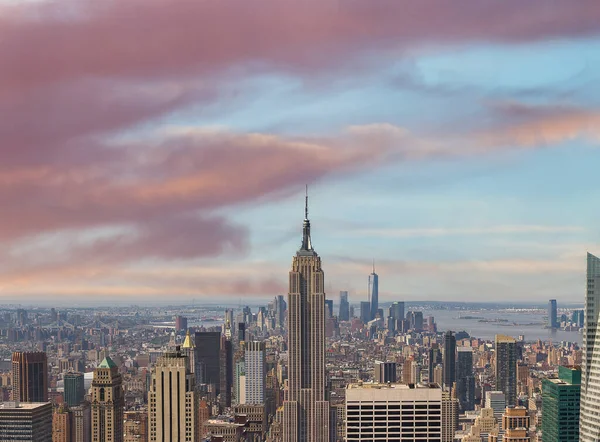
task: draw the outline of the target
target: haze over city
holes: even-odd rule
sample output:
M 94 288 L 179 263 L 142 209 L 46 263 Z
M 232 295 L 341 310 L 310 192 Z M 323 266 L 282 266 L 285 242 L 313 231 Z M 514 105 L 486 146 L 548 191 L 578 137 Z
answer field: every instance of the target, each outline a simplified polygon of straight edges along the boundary
M 69 1 L 12 2 L 0 1 L 0 199 L 3 208 L 0 220 L 0 302 L 48 305 L 218 302 L 243 304 L 287 293 L 289 260 L 299 243 L 305 184 L 309 186 L 314 243 L 325 264 L 327 294 L 347 289 L 353 302 L 366 298 L 366 281 L 373 259 L 380 278 L 380 301 L 492 301 L 545 303 L 549 298 L 580 303 L 586 251 L 599 252 L 600 191 L 597 182 L 600 91 L 595 86 L 600 58 L 598 2 L 494 2 L 483 9 L 480 1 L 382 2 L 290 2 L 284 1 L 170 2 L 159 0 L 100 2 Z

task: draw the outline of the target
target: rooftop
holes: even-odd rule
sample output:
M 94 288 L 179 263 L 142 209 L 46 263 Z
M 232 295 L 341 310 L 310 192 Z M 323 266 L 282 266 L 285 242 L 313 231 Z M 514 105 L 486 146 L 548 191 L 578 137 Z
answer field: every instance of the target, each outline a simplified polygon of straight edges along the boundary
M 347 388 L 350 389 L 390 389 L 404 390 L 423 389 L 440 389 L 439 384 L 432 383 L 424 384 L 411 384 L 389 383 L 373 383 L 359 383 L 349 384 Z
M 40 402 L 36 403 L 28 402 L 29 403 L 21 402 L 5 402 L 0 404 L 0 410 L 5 409 L 19 409 L 30 410 L 39 408 L 43 406 L 46 406 L 50 404 L 49 402 Z

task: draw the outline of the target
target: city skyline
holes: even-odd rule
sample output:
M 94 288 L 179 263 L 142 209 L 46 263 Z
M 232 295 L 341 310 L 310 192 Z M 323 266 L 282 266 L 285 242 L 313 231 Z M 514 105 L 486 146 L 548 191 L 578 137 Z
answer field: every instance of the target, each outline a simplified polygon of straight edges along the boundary
M 600 94 L 593 85 L 600 70 L 600 11 L 595 0 L 582 0 L 575 9 L 567 0 L 523 5 L 501 2 L 481 6 L 479 0 L 462 0 L 461 8 L 442 2 L 364 2 L 319 1 L 298 3 L 262 0 L 255 13 L 245 1 L 173 3 L 161 0 L 90 3 L 65 0 L 59 13 L 44 0 L 21 2 L 0 0 L 0 57 L 12 68 L 0 71 L 0 112 L 7 117 L 0 124 L 0 195 L 5 215 L 0 221 L 0 303 L 99 298 L 108 302 L 158 302 L 171 295 L 183 300 L 226 298 L 262 299 L 286 293 L 287 251 L 297 245 L 293 222 L 305 183 L 310 185 L 321 255 L 328 263 L 327 294 L 348 290 L 352 300 L 364 294 L 372 257 L 377 263 L 380 302 L 397 300 L 531 300 L 564 302 L 579 294 L 585 251 L 600 251 L 599 208 L 591 203 L 600 197 L 594 178 L 600 158 L 597 127 L 600 120 Z M 147 37 L 147 28 L 161 30 Z M 60 53 L 60 63 L 48 57 Z

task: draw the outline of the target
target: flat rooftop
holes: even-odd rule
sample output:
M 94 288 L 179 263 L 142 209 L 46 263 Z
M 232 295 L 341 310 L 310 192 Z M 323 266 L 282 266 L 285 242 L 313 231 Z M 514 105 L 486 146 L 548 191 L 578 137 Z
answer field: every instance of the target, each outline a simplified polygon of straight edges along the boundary
M 349 384 L 347 388 L 350 389 L 388 389 L 403 390 L 426 389 L 441 389 L 440 385 L 435 383 L 417 384 L 386 383 L 376 383 L 373 382 L 369 383 L 357 383 Z
M 33 403 L 19 402 L 21 403 L 9 402 L 5 402 L 0 404 L 0 410 L 7 409 L 18 409 L 29 410 L 38 408 L 50 404 L 50 402 Z

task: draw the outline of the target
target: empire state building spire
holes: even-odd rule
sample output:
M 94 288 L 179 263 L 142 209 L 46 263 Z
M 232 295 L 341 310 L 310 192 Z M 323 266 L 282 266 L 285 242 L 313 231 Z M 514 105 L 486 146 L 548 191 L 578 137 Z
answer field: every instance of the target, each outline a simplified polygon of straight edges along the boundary
M 299 251 L 298 250 L 298 255 L 311 255 L 315 254 L 312 244 L 311 240 L 310 231 L 310 222 L 308 218 L 308 188 L 306 185 L 305 206 L 305 217 L 303 223 L 303 235 L 301 247 Z

